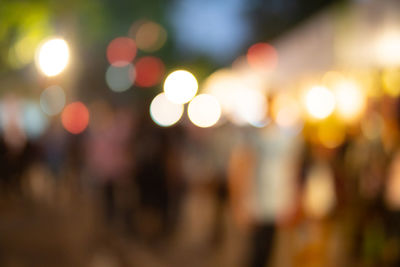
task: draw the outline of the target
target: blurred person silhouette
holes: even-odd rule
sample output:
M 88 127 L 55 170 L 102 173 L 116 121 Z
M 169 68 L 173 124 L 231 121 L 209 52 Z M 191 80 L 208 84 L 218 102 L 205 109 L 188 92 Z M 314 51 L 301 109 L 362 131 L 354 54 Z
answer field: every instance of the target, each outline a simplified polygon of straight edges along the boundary
M 55 180 L 57 181 L 62 178 L 65 173 L 63 173 L 63 168 L 65 168 L 66 155 L 67 147 L 67 133 L 62 127 L 59 121 L 55 120 L 52 120 L 47 130 L 44 134 L 43 138 L 41 138 L 41 145 L 43 148 L 43 156 L 47 166 L 48 166 Z
M 36 155 L 37 151 L 35 145 L 29 140 L 27 138 L 23 123 L 22 115 L 22 102 L 20 98 L 13 94 L 7 94 L 3 99 L 1 110 L 0 118 L 2 134 L 0 142 L 0 167 L 1 175 L 0 180 L 2 189 L 7 193 L 20 193 L 21 187 L 22 177 L 29 167 Z
M 251 237 L 248 267 L 265 267 L 270 261 L 277 227 L 278 223 L 286 221 L 293 215 L 296 207 L 296 180 L 298 175 L 301 140 L 297 133 L 280 127 L 271 119 L 266 127 L 261 129 L 249 128 L 244 129 L 238 143 L 232 152 L 229 169 L 230 188 L 231 198 L 236 220 L 240 225 L 250 227 Z
M 189 123 L 186 128 L 187 132 L 187 136 L 184 147 L 183 170 L 188 188 L 187 201 L 193 205 L 192 209 L 196 209 L 197 205 L 202 206 L 202 210 L 200 218 L 188 224 L 191 224 L 192 238 L 191 242 L 198 243 L 205 242 L 214 246 L 219 246 L 224 239 L 225 227 L 225 217 L 228 205 L 227 171 L 232 143 L 233 132 L 231 126 L 227 124 L 203 129 Z M 195 216 L 200 216 L 197 212 Z
M 128 110 L 122 109 L 116 109 L 104 101 L 100 101 L 95 103 L 92 107 L 92 119 L 87 138 L 86 145 L 86 161 L 87 173 L 90 178 L 89 182 L 93 186 L 101 191 L 100 198 L 103 203 L 104 213 L 106 221 L 115 223 L 115 219 L 121 219 L 120 208 L 118 201 L 119 196 L 118 185 L 129 179 L 131 173 L 132 159 L 132 152 L 130 148 L 130 142 L 132 123 Z
M 140 236 L 149 241 L 158 241 L 168 233 L 169 200 L 168 193 L 168 169 L 169 145 L 168 130 L 155 125 L 151 120 L 149 115 L 145 112 L 138 126 L 138 130 L 134 141 L 135 147 L 135 181 L 138 190 L 139 210 L 138 217 L 136 221 L 138 230 Z

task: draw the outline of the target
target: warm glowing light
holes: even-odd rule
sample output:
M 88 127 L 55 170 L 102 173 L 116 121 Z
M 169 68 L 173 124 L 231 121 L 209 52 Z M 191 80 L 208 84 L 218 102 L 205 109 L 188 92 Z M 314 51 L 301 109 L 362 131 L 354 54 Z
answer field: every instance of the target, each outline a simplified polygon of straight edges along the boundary
M 258 81 L 253 79 L 253 77 L 227 69 L 223 69 L 214 73 L 208 77 L 204 85 L 204 92 L 213 95 L 217 99 L 221 106 L 223 114 L 226 116 L 236 124 L 241 125 L 250 124 L 256 127 L 263 127 L 266 123 L 267 103 L 264 95 L 262 91 L 262 87 Z
M 279 127 L 286 129 L 299 128 L 301 127 L 301 109 L 297 101 L 293 98 L 285 94 L 280 94 L 274 99 L 273 104 L 273 113 L 275 120 Z
M 307 111 L 313 118 L 318 119 L 323 119 L 327 117 L 334 111 L 335 105 L 335 99 L 334 95 L 330 90 L 325 87 L 319 86 L 315 86 L 308 91 L 305 97 L 305 102 Z
M 327 215 L 334 207 L 336 203 L 336 199 L 335 190 L 333 182 L 333 175 L 331 170 L 327 164 L 322 163 L 318 163 L 312 167 L 307 176 L 305 187 L 305 191 L 303 199 L 303 205 L 305 213 L 309 216 L 317 218 L 322 218 Z
M 356 83 L 349 81 L 339 81 L 334 87 L 334 92 L 336 99 L 336 106 L 338 114 L 341 118 L 347 121 L 352 121 L 355 119 L 359 118 L 365 107 L 366 101 L 364 95 L 361 90 Z
M 180 120 L 184 109 L 182 104 L 177 104 L 170 102 L 167 98 L 164 93 L 160 93 L 155 97 L 151 103 L 150 108 L 150 114 L 153 121 L 160 126 L 165 127 L 171 126 Z
M 228 115 L 232 113 L 234 109 L 234 98 L 232 92 L 242 89 L 241 81 L 231 70 L 225 69 L 221 69 L 214 73 L 209 76 L 206 80 L 203 87 L 203 91 L 216 97 L 221 106 L 222 110 L 224 114 Z
M 144 51 L 149 52 L 154 52 L 158 50 L 165 44 L 167 37 L 167 33 L 164 28 L 160 25 L 154 22 L 148 21 L 149 22 L 144 22 L 140 24 L 135 34 L 135 38 L 138 48 Z
M 392 69 L 387 69 L 383 71 L 382 76 L 382 82 L 383 88 L 385 93 L 392 97 L 398 97 L 400 94 L 400 70 L 398 69 L 390 68 Z
M 390 164 L 388 176 L 387 181 L 385 184 L 385 190 L 384 199 L 389 209 L 394 210 L 400 210 L 400 155 L 397 151 L 397 153 L 394 157 L 391 164 Z
M 200 94 L 193 99 L 189 104 L 188 109 L 188 116 L 192 123 L 199 127 L 206 128 L 213 126 L 217 123 L 221 115 L 221 108 L 216 98 L 211 95 L 205 94 Z
M 40 45 L 37 51 L 37 56 L 36 58 L 39 69 L 47 76 L 54 76 L 60 74 L 64 70 L 68 63 L 70 54 L 68 45 L 66 41 L 57 37 L 56 39 L 51 39 L 47 41 Z
M 268 105 L 266 101 L 265 95 L 261 92 L 255 89 L 243 87 L 233 92 L 234 104 L 234 108 L 231 117 L 234 123 L 242 125 L 247 123 L 255 127 L 262 127 L 266 125 L 267 107 Z
M 42 111 L 48 115 L 55 115 L 61 112 L 64 107 L 66 100 L 66 98 L 64 90 L 59 86 L 51 86 L 47 88 L 41 93 L 40 100 L 40 104 Z
M 106 82 L 110 89 L 115 92 L 123 92 L 127 90 L 132 86 L 135 79 L 135 72 L 134 68 L 132 64 L 127 64 L 126 66 L 120 67 L 111 66 L 107 69 L 105 79 L 106 77 Z
M 40 38 L 41 34 L 38 34 L 38 30 L 32 30 L 22 36 L 22 38 L 18 39 L 15 44 L 11 47 L 9 51 L 8 58 L 10 65 L 15 68 L 20 68 L 27 65 L 27 64 L 31 63 L 34 58 L 35 54 L 35 48 L 40 42 Z
M 400 65 L 400 31 L 393 29 L 385 30 L 384 32 L 377 41 L 375 49 L 376 59 L 378 63 L 384 66 L 396 66 Z
M 119 67 L 125 66 L 128 64 L 135 58 L 137 50 L 136 46 L 135 41 L 130 38 L 126 37 L 119 37 L 111 41 L 107 48 L 107 58 L 110 64 L 114 66 Z
M 78 134 L 82 132 L 87 128 L 89 121 L 89 112 L 85 105 L 81 102 L 74 102 L 66 106 L 62 113 L 61 118 L 62 124 L 65 129 L 69 132 L 73 134 Z
M 183 104 L 188 102 L 196 95 L 198 88 L 198 84 L 196 79 L 193 74 L 185 70 L 178 70 L 169 74 L 164 83 L 164 88 L 165 96 L 172 102 L 178 104 Z
M 136 77 L 135 84 L 141 87 L 150 87 L 158 84 L 161 80 L 164 74 L 165 68 L 163 62 L 159 58 L 148 56 L 140 58 L 135 64 L 136 72 Z
M 346 135 L 345 128 L 337 122 L 335 121 L 327 121 L 327 122 L 319 126 L 316 133 L 317 137 L 321 144 L 327 148 L 333 149 L 341 145 L 345 140 Z
M 278 62 L 278 54 L 275 48 L 269 44 L 267 43 L 256 43 L 249 48 L 247 54 L 247 59 L 248 63 L 253 69 L 261 71 L 266 71 L 273 70 L 276 66 Z
M 372 112 L 366 116 L 365 117 L 361 122 L 361 129 L 363 134 L 367 139 L 372 140 L 377 140 L 380 138 L 384 124 L 382 116 L 380 114 L 375 112 Z
M 329 71 L 325 73 L 322 78 L 322 85 L 328 88 L 333 88 L 337 83 L 341 81 L 346 80 L 345 76 L 341 73 L 336 71 Z

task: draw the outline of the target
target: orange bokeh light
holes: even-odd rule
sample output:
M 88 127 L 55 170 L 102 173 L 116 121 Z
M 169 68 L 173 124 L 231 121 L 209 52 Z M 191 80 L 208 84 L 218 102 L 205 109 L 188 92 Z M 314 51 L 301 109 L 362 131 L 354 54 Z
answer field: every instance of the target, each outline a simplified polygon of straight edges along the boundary
M 141 87 L 150 87 L 155 85 L 161 82 L 163 76 L 165 71 L 164 63 L 158 58 L 150 56 L 146 56 L 139 59 L 135 65 L 136 77 L 135 84 Z
M 137 51 L 136 43 L 133 39 L 126 37 L 119 37 L 117 38 L 116 38 L 110 42 L 107 48 L 107 58 L 110 64 L 117 67 L 121 67 L 126 65 L 134 59 L 136 55 Z
M 272 70 L 277 66 L 278 60 L 278 54 L 275 48 L 271 45 L 267 43 L 256 43 L 249 48 L 247 54 L 247 60 L 249 65 L 253 68 L 257 70 L 266 71 Z
M 69 132 L 73 134 L 78 134 L 82 132 L 87 128 L 89 121 L 89 112 L 86 106 L 81 102 L 74 102 L 66 106 L 62 113 L 61 118 L 62 124 L 65 129 Z

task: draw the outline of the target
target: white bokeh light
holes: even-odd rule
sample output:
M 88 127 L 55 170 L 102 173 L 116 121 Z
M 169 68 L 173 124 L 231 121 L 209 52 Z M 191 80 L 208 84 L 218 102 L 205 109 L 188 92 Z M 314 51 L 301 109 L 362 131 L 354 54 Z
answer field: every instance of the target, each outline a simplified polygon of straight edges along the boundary
M 55 115 L 61 112 L 64 107 L 66 102 L 66 98 L 64 90 L 59 86 L 54 85 L 47 88 L 41 93 L 40 100 L 40 105 L 43 112 L 50 116 Z
M 169 74 L 164 83 L 164 88 L 165 96 L 172 102 L 178 104 L 183 104 L 188 102 L 196 95 L 198 88 L 198 84 L 196 79 L 193 74 L 187 71 L 183 70 L 178 70 Z
M 155 97 L 151 103 L 150 108 L 150 114 L 152 119 L 156 124 L 160 126 L 165 127 L 171 126 L 178 122 L 182 116 L 184 108 L 182 104 L 176 104 L 169 101 L 166 97 L 164 93 L 160 93 Z
M 321 86 L 315 86 L 310 89 L 307 93 L 305 97 L 305 103 L 307 111 L 312 118 L 319 119 L 323 119 L 327 117 L 334 111 L 335 105 L 335 96 L 330 90 L 325 87 Z
M 51 39 L 47 41 L 40 45 L 37 51 L 36 61 L 39 68 L 46 76 L 56 76 L 64 70 L 68 64 L 70 55 L 69 48 L 67 43 L 64 39 L 58 38 L 54 38 L 56 39 Z
M 202 94 L 197 96 L 189 103 L 188 110 L 188 116 L 192 123 L 199 127 L 206 128 L 213 126 L 217 123 L 221 115 L 221 108 L 219 103 L 216 98 L 211 95 L 206 94 Z

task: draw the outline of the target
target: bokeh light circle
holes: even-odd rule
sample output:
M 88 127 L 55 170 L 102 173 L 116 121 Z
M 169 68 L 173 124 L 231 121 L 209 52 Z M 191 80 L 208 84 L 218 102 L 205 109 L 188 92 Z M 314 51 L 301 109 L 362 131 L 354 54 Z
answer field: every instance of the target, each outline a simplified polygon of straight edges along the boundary
M 62 124 L 65 129 L 69 132 L 73 134 L 78 134 L 82 132 L 87 128 L 89 121 L 89 112 L 87 108 L 83 103 L 78 101 L 79 102 L 74 102 L 66 106 L 63 111 L 61 117 Z
M 69 48 L 67 43 L 64 39 L 58 38 L 54 38 L 56 39 L 51 39 L 46 41 L 38 47 L 36 59 L 39 69 L 47 76 L 56 76 L 64 70 L 68 63 L 70 55 Z
M 191 73 L 185 70 L 178 70 L 169 74 L 164 83 L 164 91 L 167 98 L 172 102 L 178 104 L 183 104 L 188 102 L 196 95 L 198 88 L 198 84 L 195 76 Z
M 38 104 L 32 101 L 26 101 L 23 106 L 23 118 L 22 116 L 23 122 L 23 126 L 24 130 L 27 135 L 28 138 L 33 139 L 40 137 L 46 129 L 48 125 L 48 120 L 44 114 L 42 113 Z
M 312 118 L 319 119 L 323 119 L 327 117 L 334 111 L 335 105 L 335 96 L 330 90 L 325 87 L 321 86 L 315 86 L 310 89 L 307 93 L 305 97 L 305 102 L 307 111 Z
M 144 51 L 149 52 L 154 52 L 158 50 L 165 44 L 167 37 L 167 33 L 164 28 L 160 25 L 154 22 L 150 21 L 142 22 L 136 31 L 135 38 L 138 48 Z
M 40 100 L 40 104 L 42 111 L 48 115 L 55 115 L 61 112 L 65 105 L 66 99 L 65 93 L 63 89 L 59 86 L 54 85 L 47 88 L 41 93 Z
M 128 64 L 122 67 L 109 66 L 109 67 L 106 72 L 106 77 L 105 75 L 106 82 L 110 89 L 115 92 L 123 92 L 127 90 L 131 87 L 134 82 L 135 78 L 135 72 L 134 68 L 132 64 Z
M 162 61 L 158 58 L 150 56 L 140 58 L 136 63 L 135 66 L 136 73 L 135 84 L 141 87 L 150 87 L 160 83 L 165 71 L 165 67 Z
M 160 126 L 165 127 L 171 126 L 180 120 L 184 109 L 182 104 L 177 104 L 170 102 L 167 98 L 164 93 L 160 93 L 155 97 L 151 103 L 150 108 L 150 114 L 153 121 Z
M 137 51 L 136 45 L 134 40 L 130 38 L 126 37 L 120 37 L 116 38 L 110 42 L 107 48 L 107 58 L 110 64 L 117 67 L 121 67 L 126 65 L 132 61 L 135 58 Z
M 221 116 L 221 108 L 219 103 L 216 98 L 211 95 L 205 94 L 200 94 L 191 101 L 188 106 L 188 116 L 192 123 L 199 127 L 205 128 L 210 127 L 216 124 Z
M 352 121 L 360 117 L 365 108 L 366 104 L 366 100 L 364 95 L 360 88 L 355 82 L 347 81 L 342 81 L 335 85 L 334 91 L 336 99 L 337 112 L 340 117 L 346 121 Z
M 275 48 L 271 45 L 267 43 L 256 43 L 249 48 L 247 52 L 247 60 L 249 65 L 254 69 L 262 71 L 267 71 L 272 70 L 277 66 L 278 60 L 278 54 Z

